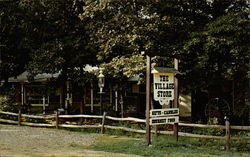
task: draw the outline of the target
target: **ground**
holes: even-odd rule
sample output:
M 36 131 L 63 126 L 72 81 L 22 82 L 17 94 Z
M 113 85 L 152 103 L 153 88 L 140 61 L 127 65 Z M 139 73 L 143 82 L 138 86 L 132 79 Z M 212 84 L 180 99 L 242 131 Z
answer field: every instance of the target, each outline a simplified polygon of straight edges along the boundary
M 106 135 L 94 134 L 87 134 L 76 132 L 72 132 L 70 131 L 45 128 L 41 128 L 29 127 L 21 126 L 7 125 L 0 124 L 0 157 L 71 157 L 76 157 L 80 156 L 87 157 L 135 157 L 135 155 L 129 155 L 123 154 L 88 150 L 89 146 L 98 142 L 99 136 L 104 136 Z

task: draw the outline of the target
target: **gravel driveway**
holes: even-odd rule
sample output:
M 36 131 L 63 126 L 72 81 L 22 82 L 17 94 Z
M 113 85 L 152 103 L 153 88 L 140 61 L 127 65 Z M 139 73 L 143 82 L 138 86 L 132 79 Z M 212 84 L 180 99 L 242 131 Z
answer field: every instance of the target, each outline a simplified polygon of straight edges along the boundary
M 94 134 L 85 134 L 77 132 L 72 132 L 64 130 L 60 130 L 45 128 L 26 127 L 24 126 L 4 125 L 0 124 L 0 157 L 48 157 L 46 156 L 57 157 L 79 156 L 88 157 L 127 157 L 131 157 L 134 155 L 129 155 L 113 153 L 106 152 L 92 151 L 87 149 L 88 146 L 95 143 L 97 137 L 102 135 Z

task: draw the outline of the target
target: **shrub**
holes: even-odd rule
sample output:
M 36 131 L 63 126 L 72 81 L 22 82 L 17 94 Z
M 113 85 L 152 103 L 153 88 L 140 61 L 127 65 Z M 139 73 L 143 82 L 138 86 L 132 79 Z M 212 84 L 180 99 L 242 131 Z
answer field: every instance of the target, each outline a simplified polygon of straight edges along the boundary
M 7 111 L 14 112 L 18 110 L 16 105 L 13 105 L 13 102 L 10 96 L 6 95 L 0 95 L 0 110 L 3 111 Z

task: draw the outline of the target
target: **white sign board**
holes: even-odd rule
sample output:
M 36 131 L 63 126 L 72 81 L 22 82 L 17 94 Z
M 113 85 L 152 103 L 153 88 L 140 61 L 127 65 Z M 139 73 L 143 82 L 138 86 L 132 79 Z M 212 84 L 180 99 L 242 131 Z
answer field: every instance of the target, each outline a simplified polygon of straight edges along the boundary
M 150 110 L 150 117 L 154 117 L 169 116 L 174 116 L 179 115 L 179 108 L 169 108 L 167 109 L 154 109 Z
M 171 117 L 164 117 L 150 118 L 150 125 L 156 125 L 165 124 L 178 123 L 179 121 L 179 116 L 173 116 Z
M 162 105 L 168 105 L 170 100 L 173 100 L 174 98 L 174 74 L 172 73 L 154 73 L 154 79 L 153 83 L 154 93 L 154 100 L 157 101 Z

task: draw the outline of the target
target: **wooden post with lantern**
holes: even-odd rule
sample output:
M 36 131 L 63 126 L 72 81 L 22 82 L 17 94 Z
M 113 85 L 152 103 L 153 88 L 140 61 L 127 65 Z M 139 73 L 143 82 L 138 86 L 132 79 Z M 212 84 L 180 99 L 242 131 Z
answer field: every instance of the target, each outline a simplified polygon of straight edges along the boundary
M 98 85 L 100 89 L 99 95 L 100 93 L 100 115 L 103 111 L 102 96 L 103 92 L 104 94 L 103 90 L 105 83 L 105 76 L 103 74 L 103 68 L 100 68 L 100 71 L 98 77 Z

